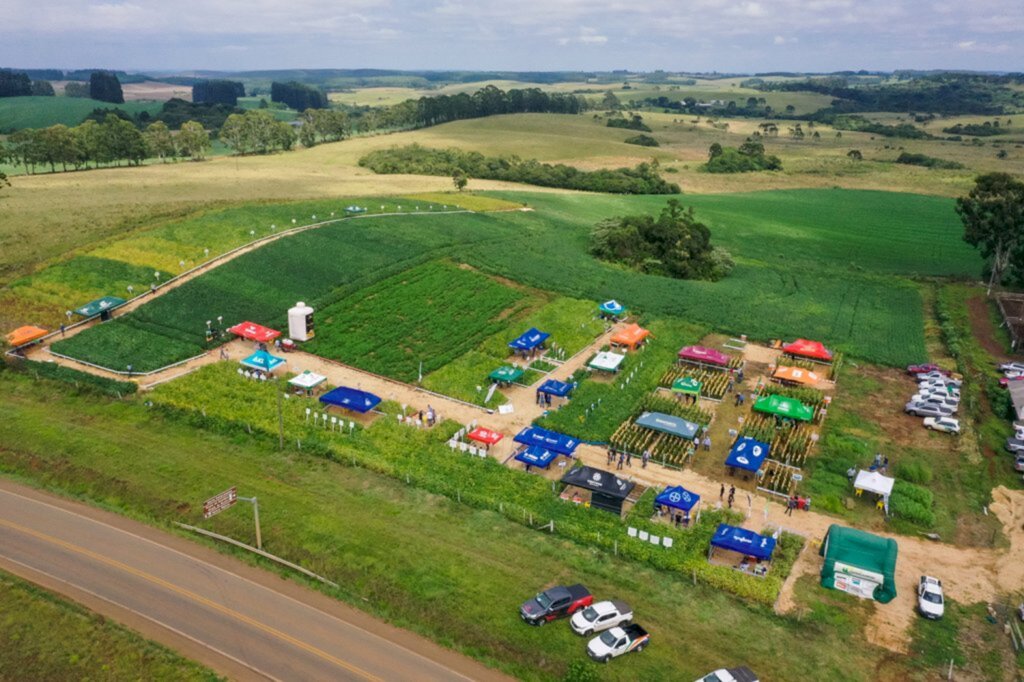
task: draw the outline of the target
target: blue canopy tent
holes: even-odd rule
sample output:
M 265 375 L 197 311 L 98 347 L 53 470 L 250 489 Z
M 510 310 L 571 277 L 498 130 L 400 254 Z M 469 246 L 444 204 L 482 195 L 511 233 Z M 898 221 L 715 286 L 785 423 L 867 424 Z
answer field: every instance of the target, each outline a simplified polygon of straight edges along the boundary
M 709 555 L 709 561 L 716 547 L 741 554 L 745 557 L 753 557 L 759 561 L 771 559 L 776 543 L 775 538 L 758 534 L 750 530 L 721 523 L 718 527 L 710 542 Z
M 680 437 L 685 439 L 692 440 L 699 430 L 699 425 L 676 416 L 655 412 L 645 412 L 634 421 L 636 425 Z
M 574 385 L 552 379 L 548 379 L 536 390 L 540 393 L 544 393 L 559 397 L 565 397 L 573 390 L 573 386 Z
M 626 311 L 625 307 L 613 299 L 605 302 L 599 305 L 599 312 L 606 316 L 616 317 L 622 314 Z
M 286 362 L 284 359 L 271 355 L 268 351 L 260 350 L 240 361 L 242 365 L 259 371 L 270 372 Z
M 528 352 L 534 350 L 549 338 L 550 334 L 540 331 L 535 328 L 531 328 L 507 345 L 515 352 Z
M 770 445 L 746 436 L 738 439 L 734 444 L 725 462 L 725 466 L 756 472 L 761 468 L 770 451 Z
M 569 436 L 537 427 L 524 427 L 514 438 L 515 442 L 530 446 L 536 446 L 549 449 L 561 455 L 572 456 L 581 441 Z
M 347 387 L 338 387 L 321 396 L 319 402 L 360 413 L 366 413 L 378 405 L 383 400 L 374 394 Z
M 535 466 L 543 468 L 547 468 L 560 454 L 554 451 L 539 446 L 531 445 L 517 454 L 515 459 L 524 463 L 529 466 Z
M 697 516 L 694 522 L 699 521 L 700 509 L 700 497 L 698 494 L 691 492 L 680 486 L 668 487 L 655 498 L 655 508 L 662 506 L 680 510 L 686 513 L 686 520 L 690 517 L 689 512 L 697 507 Z

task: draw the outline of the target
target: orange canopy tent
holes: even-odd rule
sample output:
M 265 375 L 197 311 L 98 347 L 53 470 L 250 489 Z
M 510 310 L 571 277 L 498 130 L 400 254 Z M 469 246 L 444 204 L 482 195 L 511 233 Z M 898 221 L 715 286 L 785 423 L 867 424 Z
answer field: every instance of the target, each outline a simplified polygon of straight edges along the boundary
M 48 334 L 48 331 L 39 327 L 31 326 L 22 326 L 7 334 L 6 339 L 9 345 L 13 347 L 17 347 L 39 339 Z
M 631 350 L 635 350 L 637 346 L 643 342 L 650 334 L 649 330 L 645 329 L 634 323 L 627 326 L 613 335 L 610 340 L 612 344 L 629 347 Z
M 783 382 L 811 386 L 816 385 L 820 378 L 816 373 L 799 367 L 779 366 L 773 374 L 773 378 Z

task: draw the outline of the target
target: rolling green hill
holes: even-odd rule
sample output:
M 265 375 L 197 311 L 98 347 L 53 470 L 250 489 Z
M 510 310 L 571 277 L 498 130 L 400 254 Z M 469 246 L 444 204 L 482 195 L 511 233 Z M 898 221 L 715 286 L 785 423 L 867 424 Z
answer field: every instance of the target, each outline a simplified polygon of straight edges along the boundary
M 117 105 L 92 99 L 63 97 L 33 97 L 20 97 L 0 98 L 0 132 L 8 132 L 24 128 L 42 128 L 57 124 L 72 126 L 80 123 L 94 108 L 119 108 L 133 115 L 143 111 L 156 114 L 163 104 L 158 102 L 134 101 Z

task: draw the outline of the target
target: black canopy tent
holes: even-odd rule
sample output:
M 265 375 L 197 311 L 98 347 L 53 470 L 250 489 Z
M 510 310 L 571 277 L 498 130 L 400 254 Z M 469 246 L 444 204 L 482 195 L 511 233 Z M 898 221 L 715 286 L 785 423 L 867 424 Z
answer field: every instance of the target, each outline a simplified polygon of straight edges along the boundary
M 569 470 L 560 481 L 564 484 L 574 486 L 591 491 L 591 505 L 621 515 L 623 503 L 636 485 L 632 482 L 621 479 L 609 472 L 586 466 Z

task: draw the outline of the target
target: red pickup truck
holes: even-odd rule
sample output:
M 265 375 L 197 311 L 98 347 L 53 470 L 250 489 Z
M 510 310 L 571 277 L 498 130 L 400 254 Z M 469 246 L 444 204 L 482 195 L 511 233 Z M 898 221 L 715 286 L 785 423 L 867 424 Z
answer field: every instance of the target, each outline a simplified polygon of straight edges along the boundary
M 593 602 L 593 595 L 581 584 L 566 586 L 556 586 L 548 589 L 523 603 L 520 609 L 520 616 L 527 623 L 533 625 L 541 625 L 559 618 L 572 615 L 579 610 L 590 606 Z

